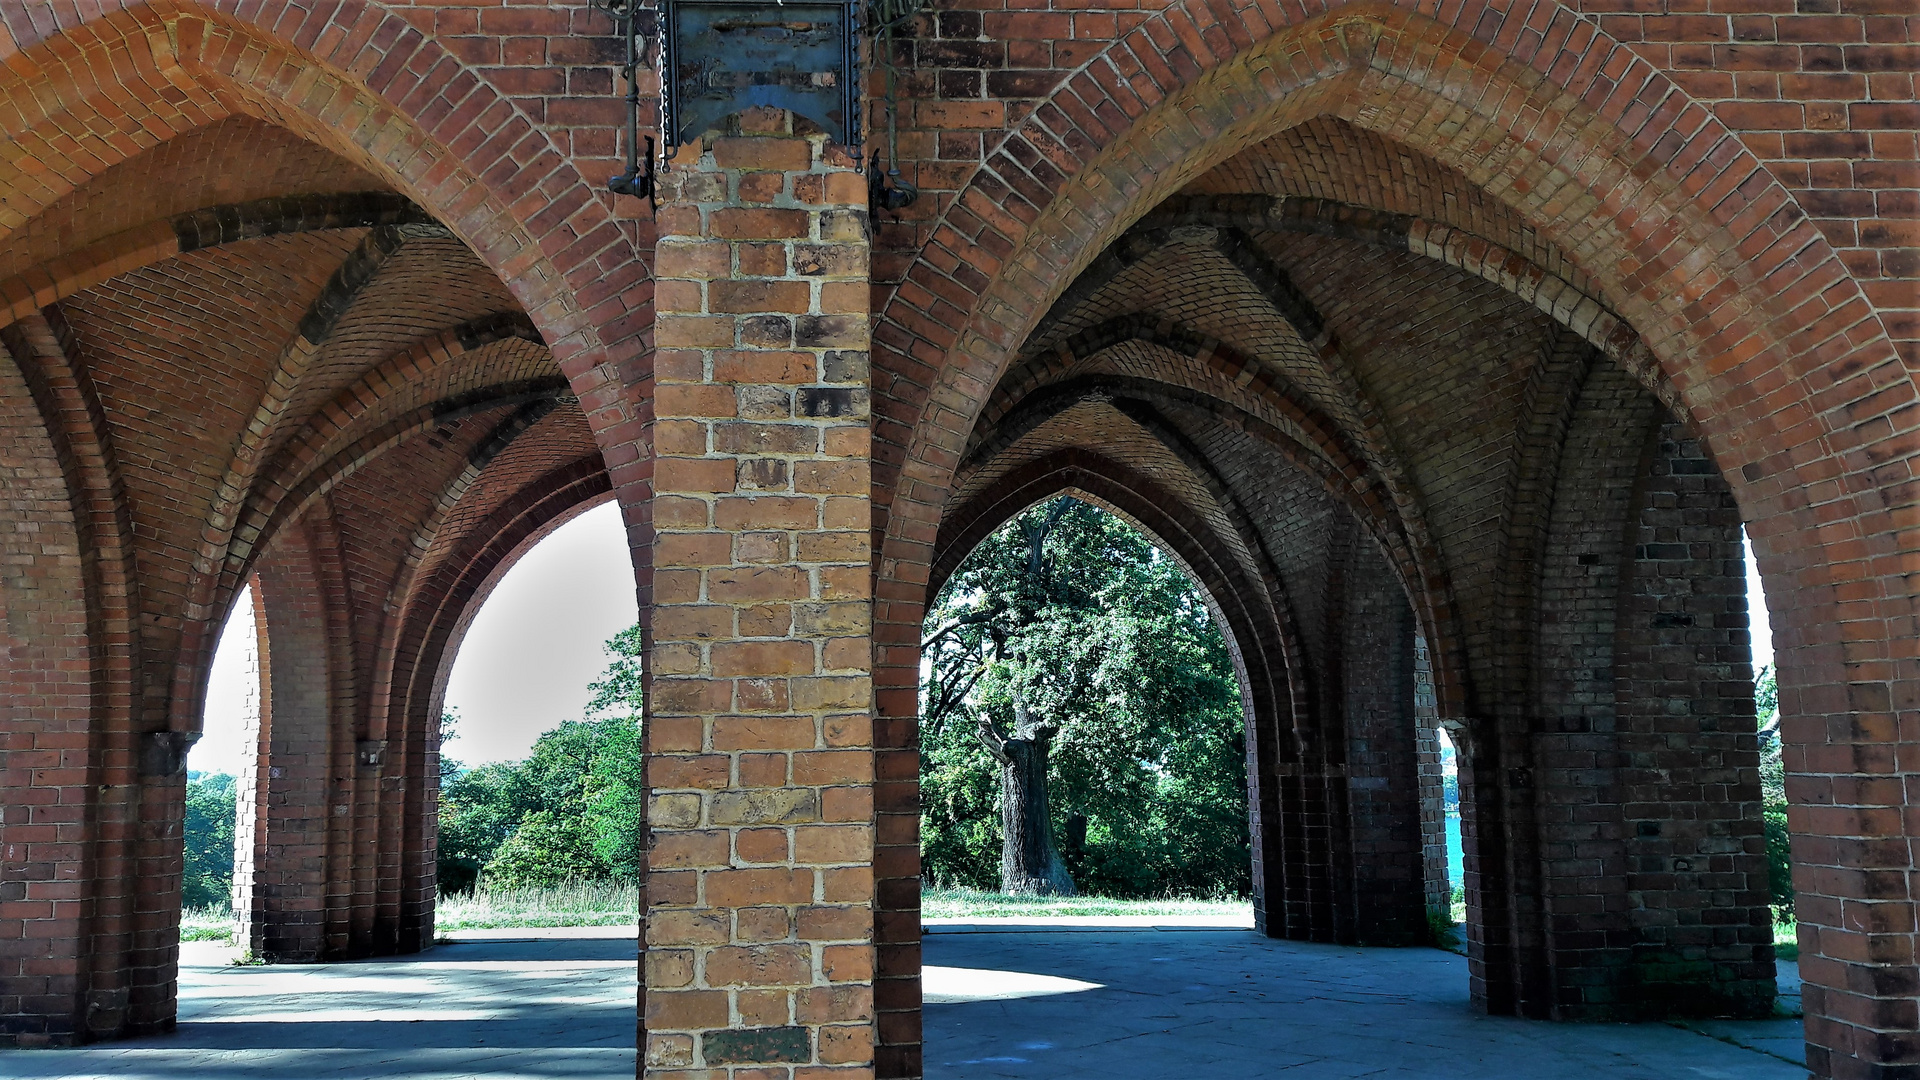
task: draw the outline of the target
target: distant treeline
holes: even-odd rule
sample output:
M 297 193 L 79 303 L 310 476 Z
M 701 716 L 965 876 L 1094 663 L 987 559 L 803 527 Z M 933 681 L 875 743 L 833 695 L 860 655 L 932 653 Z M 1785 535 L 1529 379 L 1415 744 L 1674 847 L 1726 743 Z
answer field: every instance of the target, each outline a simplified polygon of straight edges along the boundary
M 467 768 L 445 756 L 441 757 L 438 880 L 442 894 L 470 891 L 483 874 L 489 886 L 508 888 L 555 885 L 575 880 L 638 880 L 643 843 L 643 781 L 640 726 L 641 699 L 640 630 L 636 624 L 604 643 L 610 662 L 600 678 L 588 685 L 593 694 L 582 720 L 568 721 L 540 736 L 527 760 Z M 450 713 L 442 718 L 442 740 L 449 736 L 458 719 Z
M 638 880 L 643 837 L 640 730 L 637 716 L 629 715 L 568 722 L 540 736 L 527 760 L 464 769 L 456 762 L 442 759 L 438 880 L 442 894 L 469 891 L 483 874 L 489 887 L 512 888 L 555 885 L 575 880 Z

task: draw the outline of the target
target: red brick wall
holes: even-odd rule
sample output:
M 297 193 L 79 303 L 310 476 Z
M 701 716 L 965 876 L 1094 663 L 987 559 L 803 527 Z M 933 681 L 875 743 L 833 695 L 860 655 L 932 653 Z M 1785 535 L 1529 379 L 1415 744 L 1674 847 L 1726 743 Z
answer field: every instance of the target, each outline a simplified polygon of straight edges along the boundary
M 234 867 L 242 901 L 236 908 L 239 929 L 236 944 L 269 961 L 307 961 L 346 954 L 345 925 L 355 901 L 351 868 L 339 864 L 368 845 L 352 843 L 350 829 L 356 804 L 352 714 L 338 646 L 332 631 L 340 618 L 339 567 L 335 533 L 317 523 L 283 532 L 268 556 L 255 565 L 256 606 L 260 614 L 261 702 L 253 786 L 241 788 L 241 800 L 252 805 L 240 815 L 251 827 L 248 864 Z
M 1345 759 L 1349 830 L 1343 861 L 1351 878 L 1351 930 L 1342 937 L 1368 944 L 1423 944 L 1428 942 L 1428 873 L 1423 833 L 1439 808 L 1423 797 L 1424 772 L 1438 770 L 1438 760 L 1421 762 L 1416 708 L 1415 623 L 1404 589 L 1371 541 L 1357 537 L 1341 577 L 1339 628 L 1341 706 L 1346 738 Z
M 1160 424 L 1065 413 L 1057 432 L 1126 447 L 1134 466 L 1210 474 L 1254 528 L 1213 497 L 1205 508 L 1250 597 L 1286 613 L 1267 654 L 1288 663 L 1270 710 L 1312 763 L 1325 713 L 1301 676 L 1321 615 L 1298 581 L 1324 553 L 1271 555 L 1274 539 L 1316 540 L 1317 520 L 1284 492 L 1245 479 L 1306 463 L 1390 553 L 1428 646 L 1436 716 L 1462 727 L 1476 754 L 1526 718 L 1529 537 L 1562 379 L 1497 378 L 1541 349 L 1543 328 L 1590 342 L 1687 421 L 1730 485 L 1760 554 L 1780 644 L 1794 826 L 1800 834 L 1811 1066 L 1822 1075 L 1874 1077 L 1913 1064 L 1912 803 L 1902 772 L 1916 672 L 1908 640 L 1912 590 L 1904 577 L 1912 388 L 1918 341 L 1914 18 L 1899 2 L 1712 5 L 1711 12 L 1605 6 L 1341 4 L 1337 32 L 1320 4 L 1057 9 L 1051 2 L 930 15 L 899 53 L 901 167 L 928 193 L 876 236 L 873 433 L 878 732 L 911 728 L 919 617 L 947 505 L 1001 379 L 1030 330 L 1119 233 L 1194 182 L 1188 194 L 1255 193 L 1346 202 L 1392 218 L 1391 229 L 1318 221 L 1323 232 L 1436 260 L 1520 299 L 1496 321 L 1484 297 L 1448 275 L 1389 260 L 1428 309 L 1485 313 L 1514 346 L 1430 354 L 1499 392 L 1468 394 L 1439 413 L 1475 453 L 1428 454 L 1433 427 L 1355 406 L 1259 414 L 1300 440 L 1267 458 L 1258 425 L 1203 431 L 1187 403 L 1157 401 Z M 580 5 L 189 3 L 0 9 L 7 139 L 18 154 L 0 165 L 0 321 L 36 409 L 22 412 L 20 447 L 47 530 L 71 529 L 72 545 L 23 551 L 5 604 L 25 657 L 8 733 L 10 791 L 78 790 L 71 769 L 128 794 L 123 805 L 7 804 L 7 843 L 79 843 L 0 876 L 0 924 L 43 932 L 58 997 L 105 1032 L 165 1026 L 180 783 L 169 775 L 133 782 L 143 744 L 157 753 L 195 729 L 201 679 L 219 620 L 254 555 L 327 489 L 402 434 L 365 428 L 279 443 L 345 389 L 326 377 L 264 410 L 266 374 L 308 356 L 250 323 L 299 323 L 326 260 L 360 241 L 344 225 L 237 245 L 190 246 L 172 215 L 277 195 L 372 183 L 405 192 L 507 285 L 580 404 L 641 551 L 651 550 L 652 225 L 638 204 L 595 191 L 614 166 L 618 111 L 606 22 Z M 401 643 L 456 618 L 376 628 L 354 614 L 357 715 L 387 745 L 404 809 L 374 827 L 383 867 L 376 908 L 420 921 L 431 752 L 432 651 Z M 1487 822 L 1469 824 L 1476 980 L 1496 1008 L 1556 1000 L 1546 986 L 1513 986 L 1514 951 L 1543 946 L 1553 912 L 1525 882 L 1530 798 L 1470 761 L 1463 775 Z M 1248 322 L 1160 338 L 1253 380 L 1259 363 L 1315 357 L 1317 400 L 1393 383 L 1370 367 L 1380 335 L 1365 324 L 1375 305 L 1311 294 L 1305 333 L 1234 342 Z M 1264 828 L 1283 860 L 1262 853 L 1288 926 L 1321 926 L 1334 908 L 1330 778 L 1257 762 Z M 396 535 L 455 518 L 453 450 L 396 487 L 425 515 L 390 533 L 378 525 L 380 500 L 345 498 L 340 518 L 351 578 L 427 580 L 437 555 L 410 564 L 371 556 Z M 907 842 L 882 845 L 881 925 L 911 926 Z M 416 416 L 405 438 L 476 447 L 510 418 Z M 215 359 L 228 389 L 142 380 L 183 351 Z M 232 293 L 281 295 L 275 312 L 226 333 Z M 224 432 L 238 442 L 212 457 L 166 438 L 166 426 Z M 177 395 L 196 423 L 127 423 L 147 403 Z M 1268 258 L 1299 263 L 1326 245 L 1260 239 Z M 97 868 L 64 895 L 50 874 L 70 856 Z M 155 190 L 151 217 L 116 196 L 136 174 Z M 321 459 L 279 470 L 249 440 Z M 883 1071 L 918 1067 L 882 1028 Z M 80 1022 L 17 1021 L 31 1038 L 78 1031 Z M 886 785 L 911 777 L 910 753 L 880 759 Z M 891 1023 L 911 1036 L 911 972 Z M 409 309 L 418 342 L 450 328 Z M 381 701 L 390 670 L 410 688 L 403 704 Z M 56 666 L 85 664 L 85 703 Z M 1179 451 L 1152 450 L 1169 432 L 1192 436 Z M 1156 313 L 1187 324 L 1207 305 Z
M 1632 559 L 1619 603 L 1614 689 L 1620 737 L 1618 777 L 1633 944 L 1633 1007 L 1650 1016 L 1680 1013 L 1770 1015 L 1774 991 L 1767 867 L 1762 827 L 1744 560 L 1738 509 L 1713 460 L 1677 421 L 1662 423 L 1646 457 L 1630 539 Z

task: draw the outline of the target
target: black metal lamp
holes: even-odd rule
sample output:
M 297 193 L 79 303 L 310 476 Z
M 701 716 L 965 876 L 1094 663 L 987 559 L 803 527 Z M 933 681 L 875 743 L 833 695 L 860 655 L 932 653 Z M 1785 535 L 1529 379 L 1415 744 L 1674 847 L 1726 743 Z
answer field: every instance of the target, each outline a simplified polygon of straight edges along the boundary
M 644 170 L 639 157 L 640 138 L 638 124 L 640 97 L 637 78 L 641 53 L 640 42 L 642 9 L 639 0 L 589 0 L 590 6 L 610 16 L 622 30 L 626 46 L 625 62 L 621 71 L 627 83 L 627 110 L 626 171 L 608 179 L 608 189 L 617 194 L 647 198 L 651 204 L 656 196 L 656 176 L 654 166 L 655 140 L 650 136 L 645 139 L 646 150 Z

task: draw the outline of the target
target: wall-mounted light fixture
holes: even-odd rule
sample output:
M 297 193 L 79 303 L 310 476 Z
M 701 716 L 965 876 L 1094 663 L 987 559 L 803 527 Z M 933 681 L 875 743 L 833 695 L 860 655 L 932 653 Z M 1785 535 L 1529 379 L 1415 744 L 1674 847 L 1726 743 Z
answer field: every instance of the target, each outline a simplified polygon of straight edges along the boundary
M 638 75 L 641 56 L 640 37 L 644 12 L 638 0 L 589 0 L 590 6 L 609 15 L 621 29 L 625 42 L 625 61 L 622 72 L 627 84 L 627 134 L 625 151 L 626 170 L 608 179 L 608 189 L 618 194 L 647 198 L 651 205 L 656 196 L 656 177 L 654 165 L 655 141 L 650 136 L 645 139 L 646 150 L 643 168 L 640 156 L 639 114 L 640 102 Z

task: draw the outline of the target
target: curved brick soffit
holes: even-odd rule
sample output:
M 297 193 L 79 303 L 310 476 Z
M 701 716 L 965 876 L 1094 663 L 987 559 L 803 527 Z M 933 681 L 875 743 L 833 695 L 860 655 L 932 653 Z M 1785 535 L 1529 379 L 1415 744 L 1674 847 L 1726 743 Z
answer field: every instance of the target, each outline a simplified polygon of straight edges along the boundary
M 432 742 L 447 680 L 466 629 L 493 586 L 519 558 L 571 517 L 614 496 L 611 478 L 596 453 L 537 476 L 493 509 L 478 525 L 449 544 L 438 535 L 423 563 L 429 570 L 415 574 L 381 644 L 370 719 L 379 724 L 377 737 L 402 740 L 410 749 L 409 760 L 423 762 L 428 743 Z M 430 816 L 424 810 L 437 786 L 437 771 L 424 771 L 424 784 L 408 784 L 402 821 L 405 831 L 403 879 L 412 880 L 427 871 L 422 835 Z
M 295 487 L 253 492 L 261 498 L 248 509 L 249 522 L 244 551 L 238 541 L 221 571 L 219 594 L 229 606 L 242 584 L 252 573 L 254 560 L 273 543 L 273 538 L 311 516 L 329 514 L 324 497 L 382 454 L 455 421 L 511 408 L 469 455 L 466 467 L 435 494 L 431 513 L 411 530 L 400 570 L 387 592 L 403 607 L 414 575 L 445 519 L 494 458 L 554 410 L 578 404 L 558 377 L 499 385 L 421 405 L 320 462 Z M 203 651 L 196 662 L 182 661 L 182 667 L 204 672 L 219 639 L 211 633 L 200 643 Z M 391 620 L 382 630 L 383 643 L 398 631 Z
M 609 498 L 614 493 L 605 470 L 591 458 L 582 458 L 537 477 L 494 508 L 484 520 L 458 538 L 434 560 L 432 573 L 422 576 L 408 600 L 407 625 L 402 641 L 415 666 L 408 680 L 402 682 L 407 701 L 439 703 L 447 678 L 471 622 L 497 585 L 523 557 L 556 530 Z
M 417 402 L 368 430 L 360 430 L 362 420 L 403 398 L 410 388 L 431 377 L 440 368 L 496 342 L 515 339 L 539 343 L 538 333 L 524 316 L 508 312 L 429 334 L 370 370 L 316 412 L 259 473 L 237 509 L 231 540 L 221 552 L 214 594 L 230 599 L 245 579 L 258 548 L 327 493 L 382 454 L 417 436 L 450 422 L 507 405 L 573 401 L 568 384 L 559 377 L 530 379 L 484 387 L 430 402 Z
M 86 538 L 89 619 L 108 646 L 108 683 L 137 671 L 140 636 L 132 629 L 140 607 L 128 510 L 118 492 L 119 469 L 104 413 L 91 382 L 74 358 L 80 355 L 56 302 L 117 275 L 177 255 L 240 240 L 314 230 L 422 225 L 432 219 L 403 196 L 386 191 L 338 195 L 279 198 L 206 208 L 128 230 L 58 262 L 0 284 L 0 337 L 22 365 L 37 406 L 63 449 L 69 487 L 83 512 L 75 516 Z
M 99 660 L 84 691 L 88 753 L 87 787 L 129 784 L 133 777 L 140 702 L 123 690 L 134 684 L 142 663 L 132 522 L 117 489 L 118 466 L 111 443 L 99 437 L 105 429 L 103 411 L 92 382 L 78 367 L 70 330 L 55 307 L 0 330 L 0 346 L 13 357 L 61 477 L 62 512 L 79 556 L 79 566 L 34 584 L 50 594 L 76 593 L 84 598 L 84 622 L 77 626 L 66 612 L 53 612 L 67 640 L 33 633 L 23 639 L 15 630 L 23 623 L 47 625 L 48 603 L 30 599 L 27 613 L 8 610 L 13 591 L 12 575 L 0 579 L 0 626 L 5 626 L 8 663 L 3 670 L 12 701 L 39 701 L 41 709 L 65 704 L 44 685 L 17 685 L 25 665 L 53 653 L 64 667 L 70 657 L 93 651 Z M 10 492 L 0 512 L 10 534 L 34 538 L 37 548 L 66 531 L 23 512 L 18 492 Z M 98 836 L 92 856 L 103 866 L 132 858 L 135 837 L 121 829 Z M 98 898 L 92 915 L 105 919 L 131 914 L 131 890 L 119 889 Z M 82 967 L 110 968 L 125 949 L 105 942 Z
M 18 46 L 0 83 L 8 140 L 47 167 L 31 177 L 0 164 L 0 189 L 9 192 L 0 225 L 10 228 L 97 173 L 163 141 L 156 131 L 183 131 L 237 112 L 279 125 L 386 179 L 456 233 L 503 280 L 549 342 L 606 453 L 635 418 L 622 400 L 622 385 L 644 377 L 651 276 L 634 238 L 616 223 L 595 193 L 520 110 L 438 45 L 394 14 L 351 0 L 310 12 L 287 0 L 236 5 L 182 3 L 129 4 L 44 36 L 22 15 L 0 16 Z M 179 239 L 150 226 L 82 264 L 55 261 L 28 297 L 0 294 L 7 307 L 73 289 L 92 274 L 114 274 L 180 251 Z M 172 723 L 180 727 L 198 699 L 190 677 L 176 679 Z M 613 345 L 637 346 L 622 372 L 606 361 Z M 638 478 L 643 456 L 629 446 L 617 455 Z M 65 131 L 112 131 L 77 148 Z M 202 614 L 213 614 L 205 595 L 197 598 Z M 197 641 L 181 657 L 205 651 Z
M 1123 316 L 1080 332 L 1014 366 L 1001 377 L 981 414 L 950 488 L 957 491 L 1000 450 L 1078 398 L 1050 377 L 1129 339 L 1157 344 L 1193 361 L 1206 374 L 1262 399 L 1288 421 L 1290 440 L 1242 421 L 1236 425 L 1277 447 L 1291 462 L 1322 481 L 1384 548 L 1410 598 L 1431 597 L 1430 617 L 1441 641 L 1459 637 L 1450 582 L 1412 482 L 1384 421 L 1347 363 L 1339 343 L 1312 302 L 1247 234 L 1254 229 L 1340 237 L 1424 256 L 1496 284 L 1555 319 L 1565 330 L 1625 367 L 1675 415 L 1686 416 L 1652 354 L 1621 318 L 1569 282 L 1511 250 L 1461 230 L 1414 217 L 1330 200 L 1251 195 L 1176 197 L 1158 206 L 1107 248 L 1057 300 L 1029 337 L 1037 339 L 1118 275 L 1172 238 L 1175 230 L 1197 228 L 1213 232 L 1212 243 L 1328 369 L 1336 390 L 1359 420 L 1358 446 L 1348 445 L 1338 424 L 1285 384 L 1220 342 L 1148 315 Z M 1214 392 L 1207 407 L 1235 415 L 1224 394 Z M 1330 483 L 1326 465 L 1330 463 L 1347 483 Z M 1320 459 L 1295 452 L 1309 446 Z M 1090 383 L 1085 393 L 1106 392 Z
M 491 386 L 415 407 L 331 455 L 326 451 L 372 409 L 404 401 L 411 387 L 440 366 L 507 337 L 539 342 L 533 323 L 520 313 L 501 313 L 432 334 L 364 373 L 358 381 L 309 417 L 285 416 L 311 362 L 323 352 L 334 327 L 367 287 L 375 283 L 385 262 L 413 235 L 446 235 L 438 225 L 412 225 L 375 227 L 329 280 L 282 351 L 210 509 L 198 554 L 190 568 L 188 617 L 175 667 L 170 722 L 175 729 L 191 729 L 221 627 L 258 550 L 285 523 L 295 520 L 315 501 L 382 453 L 450 421 L 508 405 L 548 411 L 560 400 L 572 401 L 566 382 L 558 377 Z M 271 461 L 263 457 L 274 435 L 288 419 L 303 425 Z M 217 209 L 187 217 L 218 219 Z M 508 439 L 526 429 L 508 422 Z
M 1176 196 L 1158 205 L 1113 243 L 1065 290 L 1028 337 L 1035 341 L 1124 270 L 1183 230 L 1197 228 L 1213 233 L 1212 244 L 1309 347 L 1326 331 L 1324 319 L 1281 267 L 1248 235 L 1254 231 L 1289 232 L 1352 240 L 1424 257 L 1473 275 L 1518 297 L 1618 362 L 1697 435 L 1697 428 L 1652 352 L 1626 322 L 1602 301 L 1518 252 L 1463 229 L 1404 214 L 1330 200 L 1259 194 Z M 1384 422 L 1338 352 L 1337 342 L 1331 355 L 1322 347 L 1320 359 L 1337 367 L 1331 374 L 1348 405 L 1362 418 L 1361 441 L 1389 475 L 1389 485 L 1404 484 L 1404 467 L 1394 460 Z M 993 394 L 996 403 L 1011 392 L 1008 383 L 1017 380 L 1017 367 L 1003 375 Z M 981 423 L 993 414 L 992 404 L 982 413 Z
M 991 279 L 984 291 L 951 282 L 923 256 L 886 308 L 875 336 L 879 364 L 910 353 L 945 355 L 906 445 L 877 454 L 875 495 L 911 494 L 875 508 L 883 537 L 876 582 L 894 636 L 908 629 L 925 597 L 919 581 L 950 479 L 981 403 L 1049 301 L 1129 224 L 1217 162 L 1298 120 L 1329 113 L 1409 145 L 1466 174 L 1571 255 L 1642 338 L 1732 479 L 1750 523 L 1784 511 L 1808 450 L 1852 473 L 1871 468 L 1869 440 L 1901 436 L 1892 423 L 1847 430 L 1864 417 L 1814 415 L 1807 402 L 1836 379 L 1820 369 L 1841 364 L 1872 416 L 1887 417 L 1915 396 L 1904 368 L 1883 387 L 1862 371 L 1900 363 L 1862 291 L 1787 192 L 1735 137 L 1647 62 L 1568 11 L 1548 4 L 1515 13 L 1481 1 L 1450 7 L 1452 26 L 1381 3 L 1356 4 L 1271 33 L 1253 8 L 1222 24 L 1214 7 L 1193 0 L 1158 15 L 1090 61 L 1001 144 L 948 209 L 929 242 Z M 1785 575 L 1824 564 L 1818 536 L 1805 535 L 1795 553 L 1766 544 L 1759 527 L 1761 565 L 1783 601 L 1801 585 Z M 1434 638 L 1441 708 L 1459 712 L 1465 700 L 1457 642 Z M 1784 368 L 1799 400 L 1764 400 L 1761 385 Z M 1815 605 L 1834 602 L 1831 584 L 1812 585 Z M 917 672 L 891 665 L 881 678 L 911 682 Z M 938 298 L 973 292 L 966 311 Z
M 429 226 L 437 224 L 432 216 L 398 192 L 369 192 L 279 197 L 210 207 L 181 214 L 115 233 L 0 283 L 0 328 L 115 277 L 179 255 L 249 239 L 329 229 L 386 228 L 406 225 Z

